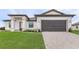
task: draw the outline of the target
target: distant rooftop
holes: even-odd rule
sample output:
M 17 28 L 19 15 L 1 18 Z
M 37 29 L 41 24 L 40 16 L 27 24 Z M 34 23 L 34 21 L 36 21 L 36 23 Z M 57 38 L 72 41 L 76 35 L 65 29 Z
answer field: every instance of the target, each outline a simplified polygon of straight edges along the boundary
M 79 22 L 77 22 L 73 24 L 71 25 L 74 26 L 79 25 Z

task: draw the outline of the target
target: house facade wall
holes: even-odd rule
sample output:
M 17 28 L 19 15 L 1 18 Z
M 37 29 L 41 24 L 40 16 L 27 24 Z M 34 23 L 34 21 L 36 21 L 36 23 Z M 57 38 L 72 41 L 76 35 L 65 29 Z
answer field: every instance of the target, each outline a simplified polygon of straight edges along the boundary
M 71 17 L 37 17 L 37 29 L 41 30 L 41 20 L 66 20 L 66 30 L 68 31 L 71 26 Z
M 22 31 L 26 30 L 26 23 L 28 19 L 26 17 L 22 16 L 22 19 L 17 19 L 16 21 L 15 16 L 12 16 L 11 19 L 11 31 L 19 31 L 19 24 L 21 21 L 21 25 Z M 17 17 L 17 16 L 16 15 L 16 17 Z M 19 17 L 19 16 L 18 15 L 18 17 Z M 21 17 L 21 16 L 20 15 L 20 17 Z
M 9 23 L 11 22 L 8 21 L 6 22 L 5 23 L 5 30 L 11 30 L 10 26 L 9 28 Z
M 22 22 L 21 27 L 22 27 L 22 31 L 27 30 L 39 30 L 37 29 L 41 30 L 41 20 L 66 20 L 66 29 L 68 32 L 69 28 L 71 28 L 71 17 L 37 17 L 37 21 L 30 21 L 33 22 L 33 28 L 29 28 L 29 22 L 31 22 L 26 20 L 28 19 L 25 18 L 21 20 L 16 20 L 16 22 L 12 16 L 11 23 L 11 28 L 9 28 L 9 22 L 5 22 L 5 30 L 18 31 L 19 31 L 19 22 Z M 74 28 L 75 30 L 75 27 Z
M 21 28 L 22 28 L 22 31 L 25 31 L 25 30 L 36 30 L 37 29 L 37 22 L 36 21 L 32 21 L 33 22 L 33 28 L 29 28 L 29 23 L 30 21 L 27 21 L 29 19 L 23 16 L 22 16 L 22 19 L 19 19 L 17 20 L 14 18 L 17 17 L 17 16 L 11 16 L 11 28 L 9 28 L 11 31 L 19 31 L 19 24 L 21 22 Z M 8 29 L 7 27 L 6 29 Z M 18 16 L 18 17 L 20 17 Z

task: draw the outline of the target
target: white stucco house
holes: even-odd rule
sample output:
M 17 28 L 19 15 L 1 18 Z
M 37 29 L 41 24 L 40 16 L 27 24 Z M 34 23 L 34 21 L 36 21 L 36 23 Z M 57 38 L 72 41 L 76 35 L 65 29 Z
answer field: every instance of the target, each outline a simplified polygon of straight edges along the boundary
M 69 14 L 65 14 L 62 12 L 58 11 L 54 9 L 47 11 L 41 14 L 36 15 L 35 14 L 33 18 L 31 18 L 24 14 L 11 14 L 7 15 L 11 17 L 11 19 L 7 20 L 3 20 L 5 23 L 5 30 L 16 31 L 20 31 L 31 30 L 35 30 L 39 31 L 37 30 L 44 31 L 68 31 L 69 29 L 70 27 L 71 29 L 71 20 L 73 16 L 76 16 L 74 15 Z

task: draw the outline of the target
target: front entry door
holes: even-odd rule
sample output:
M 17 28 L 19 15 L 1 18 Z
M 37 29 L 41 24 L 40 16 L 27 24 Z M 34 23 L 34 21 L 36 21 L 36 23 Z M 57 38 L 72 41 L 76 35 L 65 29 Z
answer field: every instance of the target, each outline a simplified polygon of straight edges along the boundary
M 19 22 L 19 30 L 22 31 L 22 22 Z

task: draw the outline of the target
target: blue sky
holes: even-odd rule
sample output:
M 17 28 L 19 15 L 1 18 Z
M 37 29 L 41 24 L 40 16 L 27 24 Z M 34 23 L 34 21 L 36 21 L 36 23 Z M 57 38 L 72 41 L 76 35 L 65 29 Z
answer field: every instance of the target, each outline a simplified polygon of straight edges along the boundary
M 11 18 L 7 15 L 10 14 L 25 14 L 29 16 L 30 17 L 31 17 L 35 14 L 40 14 L 48 10 L 49 9 L 0 9 L 0 27 L 4 26 L 4 22 L 2 20 L 10 19 Z M 72 21 L 73 23 L 79 21 L 79 9 L 56 9 L 63 12 L 67 14 L 75 14 L 77 16 L 73 17 Z

